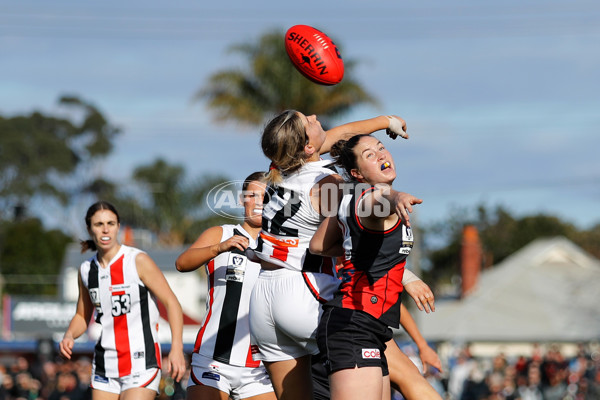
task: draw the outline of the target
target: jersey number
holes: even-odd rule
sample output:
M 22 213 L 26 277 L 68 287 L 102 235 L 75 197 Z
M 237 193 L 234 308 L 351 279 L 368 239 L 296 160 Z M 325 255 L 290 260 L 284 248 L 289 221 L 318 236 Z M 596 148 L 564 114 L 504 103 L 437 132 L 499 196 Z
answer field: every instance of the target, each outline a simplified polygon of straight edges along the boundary
M 298 247 L 298 229 L 284 226 L 285 222 L 296 214 L 300 208 L 300 202 L 299 195 L 295 192 L 291 190 L 278 187 L 271 201 L 278 201 L 277 205 L 272 206 L 276 213 L 270 218 L 263 218 L 263 229 L 272 234 L 291 237 L 287 240 L 271 240 L 273 243 L 273 253 L 271 257 L 279 260 L 285 262 L 287 259 L 290 247 Z
M 286 221 L 294 216 L 299 210 L 301 206 L 299 196 L 296 192 L 279 187 L 276 189 L 276 198 L 270 201 L 277 201 L 278 205 L 271 205 L 275 209 L 279 208 L 271 219 L 263 218 L 263 229 L 270 233 L 277 235 L 297 237 L 298 235 L 298 230 L 284 225 Z
M 125 314 L 129 313 L 131 308 L 131 300 L 129 294 L 121 294 L 119 295 L 113 295 L 111 298 L 112 304 L 112 308 L 111 310 L 112 316 L 116 317 Z

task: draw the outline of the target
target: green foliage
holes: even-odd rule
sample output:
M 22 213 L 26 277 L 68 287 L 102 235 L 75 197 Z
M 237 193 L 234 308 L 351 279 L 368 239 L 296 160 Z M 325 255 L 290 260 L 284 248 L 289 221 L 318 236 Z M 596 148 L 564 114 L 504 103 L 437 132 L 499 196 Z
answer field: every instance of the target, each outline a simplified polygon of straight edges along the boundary
M 133 177 L 146 191 L 149 196 L 145 206 L 140 202 L 132 216 L 138 224 L 149 228 L 158 235 L 163 243 L 174 244 L 189 243 L 194 241 L 199 233 L 199 227 L 210 226 L 225 223 L 223 218 L 206 215 L 205 204 L 205 198 L 208 192 L 217 185 L 225 181 L 226 177 L 218 176 L 205 176 L 200 180 L 193 182 L 185 181 L 185 169 L 178 165 L 171 165 L 159 158 L 151 164 L 140 166 L 134 170 Z
M 210 109 L 214 110 L 216 121 L 233 121 L 252 126 L 260 125 L 268 116 L 289 109 L 296 109 L 308 115 L 315 114 L 324 119 L 325 124 L 328 118 L 338 117 L 349 111 L 354 106 L 361 104 L 377 104 L 375 99 L 362 88 L 354 78 L 353 71 L 357 62 L 345 59 L 345 74 L 342 82 L 334 86 L 324 86 L 313 83 L 300 74 L 291 63 L 285 50 L 283 31 L 277 30 L 263 34 L 257 43 L 235 44 L 229 50 L 245 58 L 247 69 L 228 69 L 213 74 L 204 88 L 197 92 L 196 98 L 206 100 Z
M 537 238 L 546 237 L 563 236 L 571 238 L 576 230 L 573 225 L 566 223 L 555 217 L 541 214 L 530 216 L 526 216 L 520 219 L 515 219 L 504 209 L 498 208 L 491 219 L 480 220 L 478 226 L 482 243 L 489 258 L 485 262 L 489 265 L 500 262 L 526 245 Z
M 592 255 L 600 259 L 600 224 L 598 224 L 588 230 L 574 232 L 570 238 L 576 243 Z
M 2 224 L 2 245 L 0 249 L 0 268 L 2 276 L 5 280 L 4 293 L 15 295 L 57 295 L 57 281 L 66 247 L 71 239 L 58 230 L 45 230 L 38 219 L 29 219 L 18 222 Z
M 571 224 L 565 222 L 554 216 L 540 214 L 516 218 L 511 215 L 506 209 L 500 206 L 492 210 L 480 205 L 473 213 L 465 209 L 453 210 L 450 217 L 445 221 L 433 225 L 426 230 L 428 235 L 435 235 L 442 236 L 444 245 L 440 248 L 428 250 L 431 267 L 424 276 L 426 281 L 433 286 L 450 282 L 452 278 L 460 274 L 460 255 L 462 239 L 462 230 L 465 225 L 471 224 L 477 227 L 482 245 L 484 258 L 483 262 L 485 266 L 491 266 L 499 263 L 531 242 L 536 239 L 545 237 L 564 236 L 572 241 L 593 255 L 600 256 L 600 225 L 588 231 L 579 231 Z
M 45 115 L 39 112 L 34 112 L 28 115 L 7 118 L 0 116 L 0 199 L 5 210 L 20 206 L 26 206 L 29 199 L 36 195 L 52 196 L 58 199 L 64 204 L 68 202 L 71 192 L 64 184 L 65 178 L 73 174 L 81 166 L 107 154 L 112 150 L 112 139 L 119 133 L 118 129 L 110 125 L 100 112 L 92 105 L 74 97 L 62 97 L 59 102 L 74 115 L 70 118 Z M 75 122 L 76 118 L 82 121 Z

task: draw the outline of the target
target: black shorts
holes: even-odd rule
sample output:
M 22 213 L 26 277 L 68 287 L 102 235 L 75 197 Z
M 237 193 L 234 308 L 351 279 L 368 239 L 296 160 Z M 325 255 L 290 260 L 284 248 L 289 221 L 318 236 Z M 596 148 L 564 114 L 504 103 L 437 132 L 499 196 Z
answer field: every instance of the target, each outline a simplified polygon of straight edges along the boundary
M 394 337 L 392 331 L 387 325 L 365 312 L 337 307 L 325 306 L 317 331 L 317 342 L 328 374 L 339 370 L 360 367 L 381 367 L 384 376 L 389 375 L 387 360 L 384 353 L 386 347 L 385 343 Z
M 329 384 L 328 373 L 325 367 L 324 362 L 325 360 L 320 353 L 311 357 L 312 364 L 311 367 L 312 378 L 313 388 L 313 400 L 329 400 L 331 396 L 330 395 L 330 389 Z

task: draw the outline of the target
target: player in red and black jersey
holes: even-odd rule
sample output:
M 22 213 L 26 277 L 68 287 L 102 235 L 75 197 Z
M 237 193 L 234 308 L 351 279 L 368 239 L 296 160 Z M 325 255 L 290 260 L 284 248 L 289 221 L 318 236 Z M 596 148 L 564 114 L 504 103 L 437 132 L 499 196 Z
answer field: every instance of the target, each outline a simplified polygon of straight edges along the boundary
M 391 155 L 377 139 L 369 135 L 360 135 L 338 143 L 332 149 L 332 154 L 354 181 L 346 187 L 337 217 L 331 217 L 323 222 L 311 242 L 310 251 L 318 254 L 343 255 L 343 265 L 340 269 L 342 284 L 332 300 L 325 305 L 317 333 L 317 340 L 330 376 L 331 399 L 378 399 L 390 397 L 390 379 L 385 353 L 386 343 L 392 339 L 391 327 L 399 327 L 402 283 L 406 259 L 413 245 L 413 237 L 409 222 L 400 216 L 410 210 L 399 210 L 403 205 L 397 201 L 398 193 L 390 187 L 396 176 L 395 165 Z M 427 399 L 440 398 L 428 384 L 418 384 L 416 389 L 421 393 L 412 393 L 412 398 Z M 433 307 L 433 298 L 424 297 L 417 300 L 429 307 Z
M 360 211 L 363 200 L 368 201 L 367 197 L 375 195 L 377 189 L 371 185 L 358 183 L 352 186 L 343 197 L 338 216 L 338 220 L 342 229 L 345 256 L 340 272 L 342 279 L 339 292 L 328 305 L 364 311 L 389 326 L 399 328 L 400 308 L 400 296 L 403 290 L 402 281 L 406 259 L 413 245 L 413 237 L 411 229 L 395 213 L 387 226 L 382 227 L 386 230 L 371 229 L 381 227 L 376 225 L 370 228 L 361 222 Z M 381 208 L 381 214 L 390 214 L 390 211 Z M 375 215 L 378 210 L 373 210 Z

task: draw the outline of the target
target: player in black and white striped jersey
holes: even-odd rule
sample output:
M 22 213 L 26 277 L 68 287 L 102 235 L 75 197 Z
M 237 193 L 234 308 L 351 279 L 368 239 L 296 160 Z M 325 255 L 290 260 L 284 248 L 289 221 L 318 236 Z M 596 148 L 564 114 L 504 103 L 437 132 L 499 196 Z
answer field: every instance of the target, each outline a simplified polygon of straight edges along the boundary
M 253 361 L 252 354 L 248 318 L 249 298 L 260 269 L 260 265 L 249 260 L 244 253 L 246 248 L 255 246 L 255 242 L 261 226 L 263 196 L 265 190 L 264 173 L 256 172 L 247 177 L 242 186 L 242 197 L 244 208 L 244 220 L 242 224 L 229 224 L 212 227 L 203 232 L 189 248 L 179 256 L 176 262 L 177 269 L 182 272 L 193 271 L 205 265 L 207 274 L 208 290 L 206 315 L 197 336 L 192 356 L 190 377 L 187 388 L 187 399 L 231 399 L 274 400 L 275 396 L 267 373 L 260 361 Z

